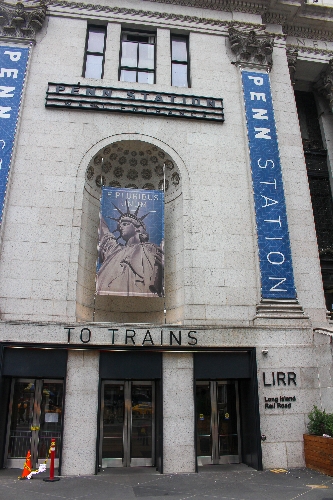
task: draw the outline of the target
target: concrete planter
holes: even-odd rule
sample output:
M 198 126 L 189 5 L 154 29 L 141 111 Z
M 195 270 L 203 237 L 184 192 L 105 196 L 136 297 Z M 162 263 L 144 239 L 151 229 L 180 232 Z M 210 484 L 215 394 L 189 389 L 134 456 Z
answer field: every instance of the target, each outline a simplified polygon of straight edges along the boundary
M 306 467 L 323 473 L 328 475 L 333 476 L 333 438 L 327 438 L 325 437 L 307 434 L 303 434 L 304 442 L 304 450 Z

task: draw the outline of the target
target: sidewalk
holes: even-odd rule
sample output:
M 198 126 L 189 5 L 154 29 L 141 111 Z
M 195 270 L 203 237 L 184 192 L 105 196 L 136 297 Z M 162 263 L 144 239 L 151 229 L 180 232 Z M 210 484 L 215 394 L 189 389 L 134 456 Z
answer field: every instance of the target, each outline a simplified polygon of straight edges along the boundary
M 21 481 L 16 478 L 21 471 L 14 469 L 0 470 L 0 500 L 68 500 L 130 500 L 134 499 L 157 500 L 163 500 L 172 497 L 172 500 L 208 500 L 212 499 L 235 500 L 333 500 L 333 478 L 307 469 L 290 469 L 286 472 L 275 473 L 268 470 L 259 472 L 244 465 L 235 465 L 213 466 L 201 467 L 198 474 L 161 475 L 151 468 L 115 469 L 106 469 L 96 476 L 68 477 L 62 477 L 60 481 L 53 483 L 42 482 L 42 477 L 48 477 L 47 473 L 40 474 L 30 481 Z

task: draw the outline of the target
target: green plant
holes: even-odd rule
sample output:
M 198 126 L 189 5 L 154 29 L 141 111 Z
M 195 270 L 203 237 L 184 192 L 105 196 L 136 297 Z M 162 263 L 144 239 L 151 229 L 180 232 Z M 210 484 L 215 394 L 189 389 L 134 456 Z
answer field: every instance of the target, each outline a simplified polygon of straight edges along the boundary
M 329 434 L 327 435 L 333 436 L 333 414 L 328 413 L 324 410 L 320 410 L 315 404 L 312 410 L 307 417 L 309 417 L 308 430 L 310 434 L 321 436 L 324 434 Z

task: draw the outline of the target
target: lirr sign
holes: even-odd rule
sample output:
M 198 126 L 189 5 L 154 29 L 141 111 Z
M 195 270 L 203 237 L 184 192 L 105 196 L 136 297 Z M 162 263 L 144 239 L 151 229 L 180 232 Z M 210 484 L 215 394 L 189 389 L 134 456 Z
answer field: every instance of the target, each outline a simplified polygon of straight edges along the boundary
M 261 276 L 261 290 L 262 298 L 281 299 L 296 299 L 289 235 L 282 176 L 275 122 L 269 78 L 268 73 L 242 71 L 242 77 L 248 137 L 254 195 Z
M 132 90 L 120 88 L 58 83 L 48 83 L 45 106 L 52 108 L 65 108 L 73 110 L 78 110 L 108 112 L 115 112 L 131 114 L 141 114 L 153 116 L 172 118 L 182 118 L 207 121 L 224 122 L 223 99 L 219 98 L 159 92 L 149 90 Z

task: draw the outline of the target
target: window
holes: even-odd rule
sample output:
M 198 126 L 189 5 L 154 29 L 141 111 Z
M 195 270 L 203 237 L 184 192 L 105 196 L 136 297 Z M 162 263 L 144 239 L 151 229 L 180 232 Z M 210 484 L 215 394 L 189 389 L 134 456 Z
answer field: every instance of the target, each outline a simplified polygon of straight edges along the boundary
M 106 27 L 98 26 L 88 25 L 86 45 L 85 58 L 84 68 L 83 72 L 83 76 L 87 78 L 92 78 L 99 79 L 103 78 L 104 60 L 105 47 L 106 31 Z
M 179 36 L 171 35 L 171 48 L 172 70 L 172 86 L 185 87 L 189 87 L 189 77 L 188 48 L 188 38 L 184 36 Z
M 120 81 L 145 83 L 152 84 L 155 82 L 155 35 L 139 32 L 122 32 L 121 50 Z

